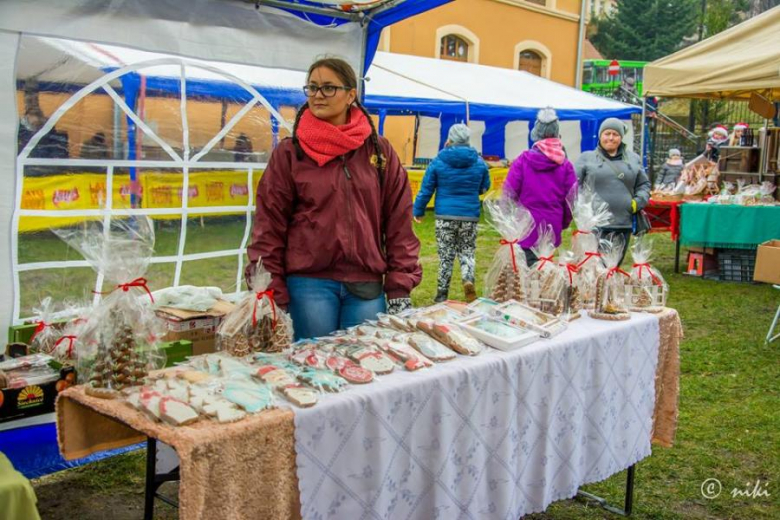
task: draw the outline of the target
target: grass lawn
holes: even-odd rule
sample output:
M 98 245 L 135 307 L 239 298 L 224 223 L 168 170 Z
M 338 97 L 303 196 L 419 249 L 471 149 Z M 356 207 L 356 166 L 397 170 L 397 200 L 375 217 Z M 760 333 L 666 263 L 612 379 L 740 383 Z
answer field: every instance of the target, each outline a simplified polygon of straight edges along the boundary
M 780 293 L 769 286 L 711 281 L 673 274 L 674 245 L 666 234 L 655 235 L 655 262 L 672 288 L 668 305 L 679 310 L 686 335 L 681 348 L 681 388 L 679 426 L 675 446 L 670 449 L 654 447 L 653 455 L 637 466 L 634 517 L 645 519 L 767 519 L 780 517 L 780 405 L 778 386 L 780 363 L 777 343 L 765 347 L 763 340 L 780 298 Z M 101 519 L 109 515 L 114 520 L 142 518 L 144 453 L 137 452 L 34 480 L 43 519 Z M 431 304 L 435 292 L 438 261 L 431 216 L 415 228 L 422 241 L 423 282 L 413 295 L 415 306 Z M 233 248 L 242 225 L 235 222 L 214 222 L 188 227 L 188 242 L 193 239 L 197 251 Z M 535 519 L 593 519 L 613 517 L 601 509 L 572 501 L 554 503 L 546 513 L 530 516 Z M 183 283 L 200 283 L 214 276 L 217 280 L 235 278 L 235 263 L 227 258 L 194 264 Z M 498 236 L 483 224 L 478 239 L 478 286 L 498 245 Z M 621 505 L 625 476 L 624 472 L 598 484 L 588 485 L 585 489 Z M 26 250 L 19 253 L 35 259 L 56 249 L 58 258 L 68 253 L 47 236 L 21 243 Z M 723 493 L 713 501 L 702 498 L 701 485 L 707 478 L 716 478 L 723 484 Z M 731 489 L 752 490 L 756 482 L 772 496 L 732 498 Z M 172 225 L 168 232 L 158 233 L 161 248 L 170 249 L 179 234 Z M 176 518 L 176 511 L 158 502 L 156 519 Z M 41 281 L 38 289 L 61 295 L 73 281 L 52 287 Z M 463 296 L 456 267 L 450 297 L 459 299 Z M 168 484 L 170 493 L 175 494 L 176 486 Z

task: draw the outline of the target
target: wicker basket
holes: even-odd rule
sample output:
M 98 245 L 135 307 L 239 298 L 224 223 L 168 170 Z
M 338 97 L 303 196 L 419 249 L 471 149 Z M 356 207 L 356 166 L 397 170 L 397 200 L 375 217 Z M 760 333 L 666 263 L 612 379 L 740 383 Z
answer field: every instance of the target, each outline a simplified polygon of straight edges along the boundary
M 654 193 L 650 196 L 653 201 L 664 202 L 678 202 L 683 200 L 683 194 L 670 194 Z

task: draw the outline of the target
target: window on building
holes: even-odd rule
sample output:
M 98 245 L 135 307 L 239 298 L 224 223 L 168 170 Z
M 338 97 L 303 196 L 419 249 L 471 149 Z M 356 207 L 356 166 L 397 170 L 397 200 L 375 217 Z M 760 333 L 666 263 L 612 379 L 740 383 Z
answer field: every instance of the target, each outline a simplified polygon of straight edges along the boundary
M 530 50 L 525 50 L 520 53 L 518 68 L 522 71 L 525 71 L 538 76 L 542 76 L 543 57 L 538 53 Z
M 440 58 L 465 62 L 469 62 L 469 44 L 464 38 L 451 34 L 443 37 L 441 41 Z

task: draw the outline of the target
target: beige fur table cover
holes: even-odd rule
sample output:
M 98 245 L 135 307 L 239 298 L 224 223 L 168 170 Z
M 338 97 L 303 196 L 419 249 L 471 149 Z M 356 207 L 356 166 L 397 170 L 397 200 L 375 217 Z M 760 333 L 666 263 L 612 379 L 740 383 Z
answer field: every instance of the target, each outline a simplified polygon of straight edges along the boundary
M 57 425 L 60 450 L 65 458 L 71 460 L 97 452 L 142 442 L 149 436 L 175 447 L 180 459 L 181 480 L 179 496 L 180 519 L 300 519 L 300 504 L 295 462 L 293 413 L 289 410 L 271 410 L 227 426 L 205 420 L 190 426 L 177 428 L 155 422 L 121 401 L 97 399 L 86 395 L 81 387 L 73 387 L 60 394 L 57 403 Z M 678 312 L 668 309 L 659 315 L 661 336 L 655 386 L 656 399 L 653 417 L 653 443 L 670 448 L 673 442 L 677 423 L 680 367 L 679 352 L 682 330 Z

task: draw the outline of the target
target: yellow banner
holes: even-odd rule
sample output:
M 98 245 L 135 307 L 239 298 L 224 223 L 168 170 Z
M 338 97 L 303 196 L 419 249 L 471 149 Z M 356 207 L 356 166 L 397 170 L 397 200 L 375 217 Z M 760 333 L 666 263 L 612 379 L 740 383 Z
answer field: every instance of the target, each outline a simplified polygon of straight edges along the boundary
M 24 178 L 21 209 L 54 211 L 59 210 L 77 210 L 98 209 L 105 207 L 106 193 L 106 174 L 88 172 Z M 247 189 L 247 171 L 213 170 L 190 171 L 188 207 L 192 208 L 226 206 L 246 206 L 254 194 L 263 172 L 259 170 L 253 171 L 253 187 L 251 192 Z M 138 176 L 140 208 L 181 208 L 183 180 L 181 173 L 143 170 Z M 18 233 L 32 232 L 73 225 L 88 219 L 84 217 L 25 217 L 20 218 Z M 131 184 L 129 174 L 115 174 L 113 178 L 113 208 L 130 209 Z M 424 174 L 423 170 L 408 170 L 413 199 L 419 192 Z M 490 170 L 493 191 L 500 189 L 507 174 L 507 168 L 495 168 Z M 155 215 L 154 219 L 180 219 L 180 215 Z M 243 210 L 237 209 L 233 214 L 242 214 Z M 199 212 L 195 211 L 190 215 L 199 216 Z M 433 199 L 428 207 L 433 207 Z
M 500 190 L 502 187 L 508 173 L 508 168 L 491 168 L 489 172 L 491 179 L 491 190 Z M 423 176 L 425 172 L 421 170 L 407 170 L 413 199 L 416 199 L 416 197 L 421 188 Z M 435 195 L 434 195 L 428 205 L 428 209 L 434 208 Z M 483 199 L 484 195 L 479 198 Z

